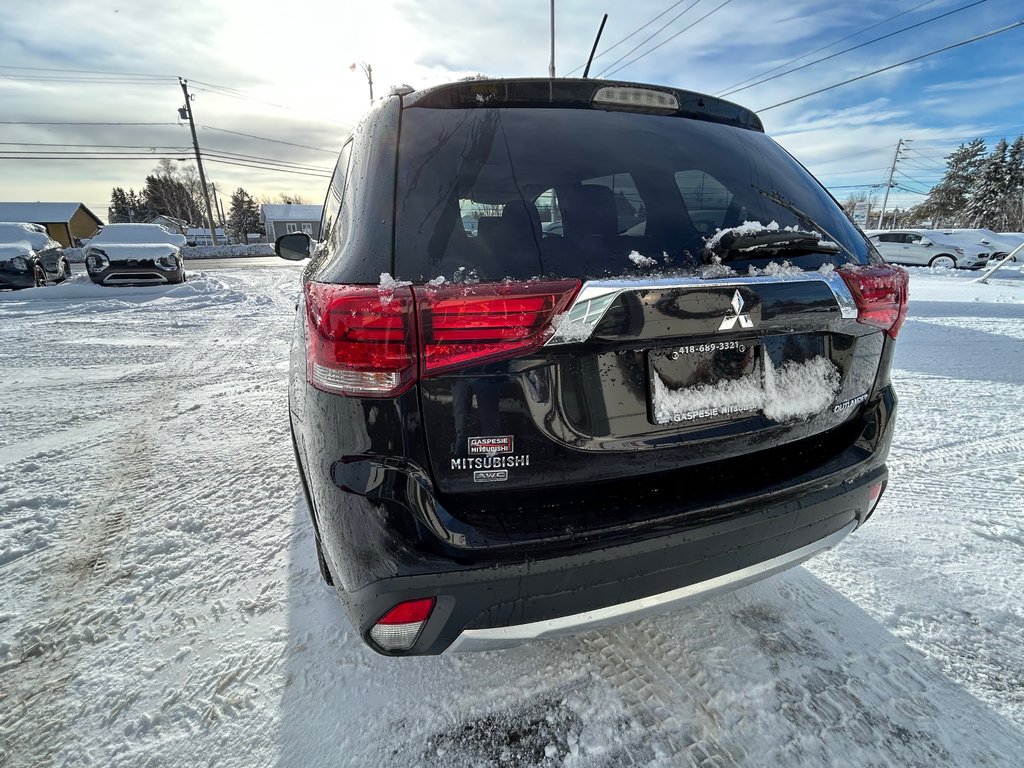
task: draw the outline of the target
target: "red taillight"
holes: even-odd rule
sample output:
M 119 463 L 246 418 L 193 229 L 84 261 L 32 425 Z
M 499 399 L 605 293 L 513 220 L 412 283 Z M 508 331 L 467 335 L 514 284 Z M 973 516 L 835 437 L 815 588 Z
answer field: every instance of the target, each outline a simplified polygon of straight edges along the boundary
M 891 265 L 846 268 L 838 271 L 849 288 L 857 305 L 859 322 L 884 329 L 891 337 L 895 339 L 907 315 L 909 274 L 903 268 Z
M 407 650 L 413 646 L 434 607 L 436 600 L 432 597 L 403 602 L 397 605 L 375 623 L 369 633 L 371 638 L 384 649 L 390 651 Z
M 552 318 L 567 308 L 581 285 L 578 280 L 560 281 L 512 282 L 463 285 L 422 286 L 415 289 L 417 311 L 419 319 L 419 338 L 423 377 L 471 364 L 477 364 L 529 353 L 542 345 L 546 339 Z
M 310 282 L 305 287 L 307 318 L 307 380 L 318 389 L 338 394 L 374 397 L 392 397 L 406 390 L 415 381 L 417 364 L 414 334 L 413 297 L 410 287 L 398 287 L 392 292 L 373 286 L 340 285 Z
M 401 603 L 397 605 L 375 623 L 380 624 L 401 624 L 414 623 L 426 621 L 433 609 L 435 602 L 435 598 L 431 597 Z

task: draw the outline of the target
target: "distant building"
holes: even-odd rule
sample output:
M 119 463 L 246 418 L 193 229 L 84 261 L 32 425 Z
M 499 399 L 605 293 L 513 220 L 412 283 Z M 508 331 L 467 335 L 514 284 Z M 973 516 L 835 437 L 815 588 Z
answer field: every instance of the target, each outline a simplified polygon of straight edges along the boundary
M 35 223 L 45 227 L 50 237 L 67 247 L 72 246 L 76 241 L 91 238 L 104 223 L 82 203 L 70 202 L 14 202 L 12 203 L 0 203 L 0 221 Z
M 323 205 L 275 204 L 266 204 L 261 206 L 260 221 L 264 225 L 268 242 L 274 242 L 282 235 L 295 232 L 303 232 L 309 235 L 315 240 L 319 239 L 320 233 L 320 223 L 323 211 Z
M 170 232 L 185 234 L 191 225 L 187 221 L 173 217 L 164 215 L 159 215 L 151 219 L 149 223 L 157 224 L 162 226 Z
M 188 228 L 185 234 L 188 243 L 198 245 L 213 245 L 209 228 Z M 217 227 L 216 234 L 219 245 L 229 244 L 230 240 L 222 228 Z

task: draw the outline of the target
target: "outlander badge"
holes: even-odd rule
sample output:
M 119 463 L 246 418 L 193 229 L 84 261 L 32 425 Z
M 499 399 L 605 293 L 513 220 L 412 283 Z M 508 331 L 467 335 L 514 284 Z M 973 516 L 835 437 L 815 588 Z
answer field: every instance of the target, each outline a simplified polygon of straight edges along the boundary
M 733 329 L 738 323 L 741 328 L 753 328 L 753 323 L 749 313 L 743 313 L 744 302 L 739 290 L 736 290 L 731 303 L 733 314 L 727 314 L 723 320 L 718 330 L 721 331 Z

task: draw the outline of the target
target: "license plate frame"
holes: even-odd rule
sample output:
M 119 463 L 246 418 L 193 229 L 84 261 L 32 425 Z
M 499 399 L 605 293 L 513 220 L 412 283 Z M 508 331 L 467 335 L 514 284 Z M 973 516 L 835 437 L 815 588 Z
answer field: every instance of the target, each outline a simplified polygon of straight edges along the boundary
M 762 399 L 755 396 L 757 391 L 764 392 L 764 346 L 761 341 L 745 339 L 696 343 L 651 350 L 647 353 L 648 397 L 648 414 L 650 423 L 659 426 L 675 425 L 679 426 L 717 424 L 739 420 L 756 415 L 760 410 Z M 747 379 L 756 379 L 756 388 L 745 386 Z M 745 403 L 742 395 L 748 390 L 751 394 Z M 739 382 L 732 385 L 722 382 Z

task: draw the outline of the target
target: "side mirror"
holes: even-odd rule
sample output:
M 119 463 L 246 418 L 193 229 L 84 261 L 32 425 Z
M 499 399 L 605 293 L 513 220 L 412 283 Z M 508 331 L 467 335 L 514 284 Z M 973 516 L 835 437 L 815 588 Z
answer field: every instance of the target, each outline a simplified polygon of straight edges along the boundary
M 278 237 L 275 243 L 275 251 L 278 256 L 287 260 L 300 261 L 304 259 L 309 258 L 311 249 L 311 238 L 306 233 L 290 233 Z

